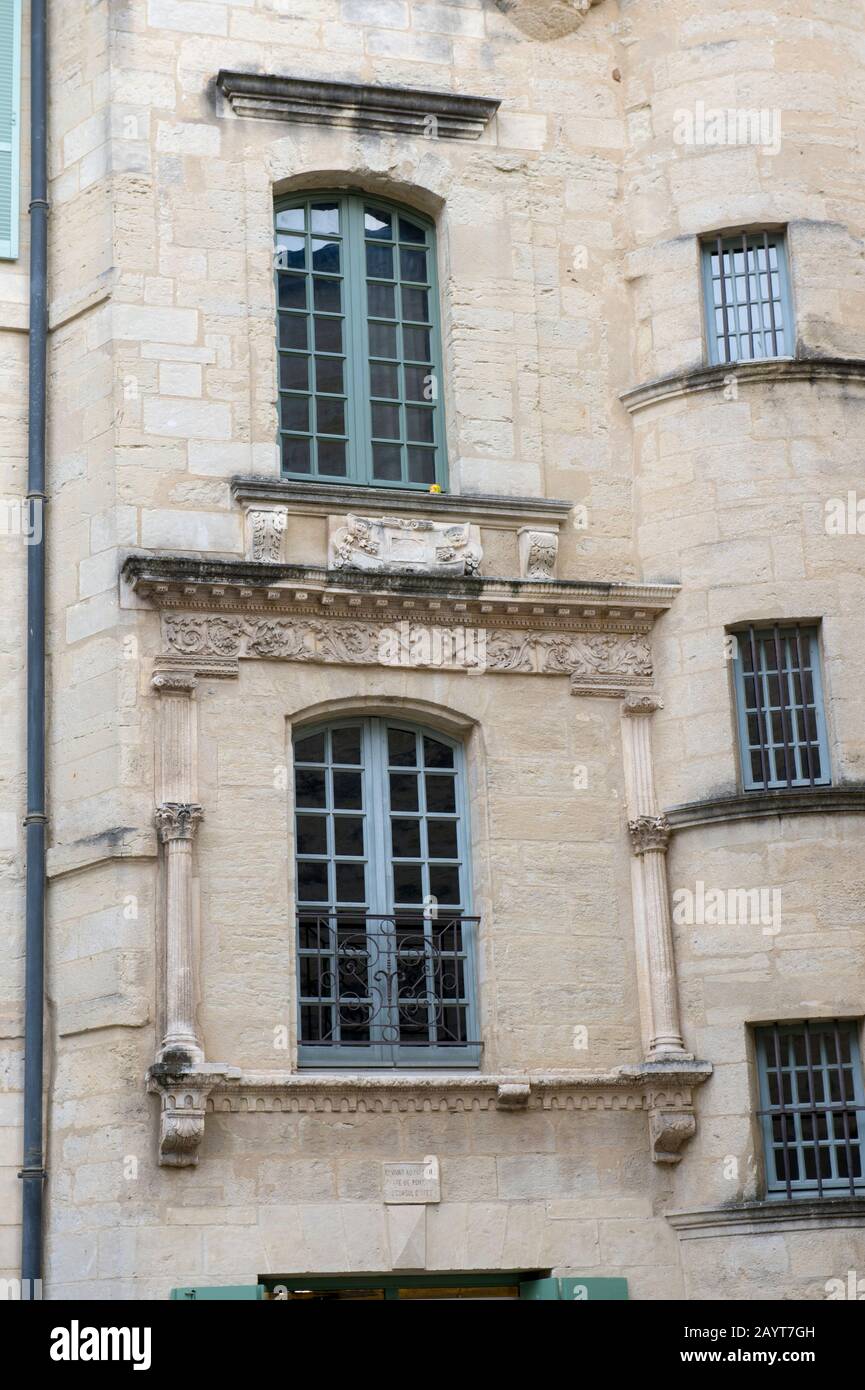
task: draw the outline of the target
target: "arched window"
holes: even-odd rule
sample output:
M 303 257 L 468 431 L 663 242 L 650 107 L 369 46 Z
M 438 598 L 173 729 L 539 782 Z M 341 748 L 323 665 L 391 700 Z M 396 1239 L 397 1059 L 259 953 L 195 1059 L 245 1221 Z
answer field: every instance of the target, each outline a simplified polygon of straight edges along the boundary
M 389 719 L 352 719 L 297 732 L 294 741 L 299 1030 L 301 1064 L 324 1066 L 476 1066 L 479 1062 L 474 996 L 474 919 L 470 915 L 470 888 L 462 747 L 442 734 Z
M 444 426 L 440 394 L 441 363 L 434 227 L 423 215 L 376 198 L 344 193 L 318 194 L 278 201 L 275 220 L 281 458 L 283 473 L 289 477 L 425 489 L 446 482 Z

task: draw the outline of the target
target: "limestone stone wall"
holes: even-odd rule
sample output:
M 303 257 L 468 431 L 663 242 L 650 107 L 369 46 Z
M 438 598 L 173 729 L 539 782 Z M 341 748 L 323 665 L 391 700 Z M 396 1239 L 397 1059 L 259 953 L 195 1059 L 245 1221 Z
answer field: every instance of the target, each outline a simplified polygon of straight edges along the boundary
M 721 229 L 787 225 L 799 356 L 865 356 L 861 122 L 862 15 L 815 0 L 784 0 L 759 10 L 735 0 L 602 0 L 588 9 L 486 0 L 130 0 L 51 9 L 50 647 L 48 996 L 49 1296 L 163 1297 L 173 1284 L 251 1280 L 262 1273 L 430 1267 L 626 1274 L 633 1297 L 716 1297 L 744 1298 L 813 1297 L 856 1264 L 860 1228 L 684 1239 L 664 1214 L 738 1202 L 759 1195 L 749 1025 L 762 1020 L 862 1014 L 861 816 L 806 815 L 676 831 L 669 854 L 669 886 L 780 887 L 782 930 L 675 928 L 685 1045 L 716 1068 L 696 1097 L 698 1129 L 678 1166 L 652 1163 L 645 1115 L 623 1111 L 337 1115 L 217 1114 L 209 1117 L 198 1169 L 158 1167 L 155 1105 L 143 1086 L 162 1034 L 159 857 L 153 822 L 159 708 L 149 680 L 161 646 L 156 615 L 117 578 L 129 551 L 240 559 L 244 514 L 229 492 L 235 474 L 277 477 L 272 222 L 274 193 L 349 185 L 414 204 L 437 220 L 452 490 L 566 499 L 586 509 L 587 524 L 562 526 L 559 578 L 679 582 L 683 590 L 654 630 L 655 684 L 665 706 L 651 719 L 661 808 L 739 789 L 725 627 L 771 617 L 820 618 L 834 781 L 862 781 L 861 537 L 826 535 L 825 502 L 858 487 L 864 377 L 738 381 L 625 406 L 622 392 L 703 364 L 698 236 Z M 288 766 L 292 723 L 314 708 L 419 710 L 463 728 L 468 753 L 485 1069 L 608 1071 L 643 1056 L 618 701 L 570 695 L 565 677 L 445 674 L 254 661 L 233 680 L 201 679 L 195 698 L 201 824 L 194 855 L 201 1029 L 209 1060 L 262 1071 L 274 1065 L 273 1027 L 294 1021 L 290 800 L 275 770 Z M 0 538 L 3 608 L 0 844 L 2 1089 L 0 1096 L 0 1275 L 16 1271 L 23 845 L 23 547 Z M 475 143 L 238 118 L 214 85 L 220 67 L 499 97 L 500 111 Z M 23 493 L 27 218 L 21 260 L 0 267 L 0 430 L 6 493 Z M 424 1262 L 381 1205 L 379 1162 L 432 1152 L 442 1159 L 443 1201 L 423 1218 Z M 697 147 L 675 139 L 678 116 L 700 103 L 780 112 L 779 149 Z M 287 529 L 287 557 L 308 563 L 323 554 L 323 525 L 298 516 Z M 513 537 L 488 531 L 488 573 L 514 566 Z M 572 1047 L 577 1025 L 588 1028 L 588 1054 Z

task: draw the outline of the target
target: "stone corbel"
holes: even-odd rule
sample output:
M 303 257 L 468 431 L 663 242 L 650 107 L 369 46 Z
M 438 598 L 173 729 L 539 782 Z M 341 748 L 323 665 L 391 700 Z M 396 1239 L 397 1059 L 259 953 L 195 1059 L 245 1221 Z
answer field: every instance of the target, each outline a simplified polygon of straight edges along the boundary
M 518 533 L 518 543 L 521 578 L 531 580 L 555 580 L 559 539 L 557 530 L 544 531 L 533 527 L 520 527 Z
M 692 1111 L 656 1110 L 649 1111 L 649 1127 L 653 1161 L 657 1163 L 676 1164 L 681 1161 L 682 1155 L 680 1151 L 686 1142 L 696 1134 L 696 1117 Z
M 531 1093 L 530 1083 L 522 1082 L 498 1084 L 496 1098 L 496 1109 L 502 1111 L 523 1111 L 528 1109 Z

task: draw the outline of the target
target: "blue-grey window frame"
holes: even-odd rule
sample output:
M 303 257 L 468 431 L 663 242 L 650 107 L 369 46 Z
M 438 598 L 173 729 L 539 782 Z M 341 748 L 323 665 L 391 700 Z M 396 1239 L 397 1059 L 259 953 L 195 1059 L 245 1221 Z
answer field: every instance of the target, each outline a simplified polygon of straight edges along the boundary
M 766 1198 L 771 1201 L 851 1196 L 849 1178 L 822 1178 L 822 1187 L 815 1179 L 790 1179 L 789 1188 L 786 1178 L 779 1172 L 775 1157 L 776 1149 L 773 1141 L 772 1114 L 760 1113 L 758 1117 L 761 1131 L 765 1177 L 764 1185 Z M 857 1108 L 858 1138 L 854 1146 L 859 1151 L 861 1175 L 854 1179 L 855 1196 L 865 1196 L 865 1081 L 859 1037 L 859 1024 L 858 1020 L 810 1020 L 816 1028 L 839 1027 L 849 1038 L 854 1097 L 852 1102 Z M 769 1077 L 770 1061 L 768 1053 L 773 1044 L 775 1027 L 782 1038 L 805 1033 L 805 1023 L 788 1023 L 754 1028 L 754 1037 L 761 1113 L 770 1107 Z M 814 1146 L 811 1140 L 799 1138 L 791 1148 L 796 1149 L 801 1170 L 804 1151 Z M 796 1120 L 796 1131 L 801 1137 L 801 1122 Z
M 400 729 L 434 739 L 454 749 L 458 853 L 463 872 L 461 878 L 462 904 L 457 915 L 467 919 L 472 917 L 472 886 L 470 814 L 464 743 L 433 727 L 398 718 L 359 715 L 324 720 L 292 729 L 292 763 L 295 742 L 334 729 L 361 727 L 364 814 L 369 816 L 370 834 L 365 843 L 365 859 L 370 867 L 369 895 L 373 905 L 368 909 L 385 916 L 394 911 L 388 814 L 389 794 L 386 748 L 388 728 Z M 465 959 L 466 1027 L 470 1041 L 464 1045 L 399 1047 L 393 1044 L 319 1046 L 302 1042 L 299 937 L 295 926 L 295 949 L 297 956 L 295 972 L 298 1065 L 303 1069 L 477 1070 L 481 1062 L 478 997 L 477 946 L 474 923 L 467 923 L 464 927 Z M 294 882 L 297 887 L 297 843 L 294 847 Z M 296 797 L 292 794 L 292 814 L 297 815 Z M 295 920 L 300 910 L 295 892 Z
M 432 403 L 435 456 L 435 483 L 445 492 L 448 485 L 447 443 L 444 404 L 440 289 L 438 276 L 436 226 L 432 219 L 410 206 L 355 189 L 312 189 L 276 198 L 274 205 L 274 223 L 279 212 L 314 203 L 338 202 L 344 230 L 340 235 L 345 252 L 341 275 L 344 291 L 344 340 L 346 412 L 347 472 L 343 475 L 330 475 L 309 471 L 292 471 L 282 466 L 282 444 L 283 430 L 280 410 L 279 432 L 280 466 L 283 477 L 308 481 L 430 491 L 430 482 L 412 482 L 406 477 L 390 480 L 373 476 L 371 383 L 368 325 L 377 316 L 369 314 L 365 257 L 364 206 L 385 209 L 397 218 L 401 215 L 425 229 L 429 277 L 432 371 L 435 393 Z M 278 329 L 279 304 L 278 283 L 278 252 L 274 250 L 274 281 Z M 279 397 L 279 336 L 277 331 L 277 393 Z M 401 373 L 407 359 L 402 352 L 397 362 Z M 401 396 L 399 409 L 404 420 L 405 401 Z M 311 363 L 316 355 L 313 346 L 308 351 Z M 309 401 L 318 393 L 312 388 Z M 306 310 L 311 320 L 312 306 Z
M 786 359 L 794 357 L 795 341 L 795 323 L 787 237 L 784 231 L 760 231 L 731 234 L 717 234 L 701 238 L 701 270 L 704 310 L 705 340 L 709 364 L 732 367 L 744 363 Z M 715 310 L 712 280 L 712 256 L 717 253 L 719 239 L 725 252 L 742 248 L 743 236 L 747 237 L 749 249 L 763 244 L 765 236 L 771 238 L 778 250 L 778 275 L 785 351 L 765 353 L 759 356 L 730 358 L 721 355 L 715 324 Z M 765 342 L 767 334 L 761 324 L 760 335 Z
M 831 769 L 821 662 L 820 624 L 797 624 L 788 622 L 777 624 L 779 637 L 784 638 L 793 631 L 797 631 L 800 639 L 809 641 L 817 739 L 822 773 L 812 781 L 808 778 L 798 778 L 791 782 L 772 779 L 765 781 L 754 778 L 751 768 L 751 747 L 748 736 L 744 665 L 741 658 L 741 643 L 738 639 L 754 630 L 758 634 L 764 632 L 771 633 L 777 625 L 759 623 L 731 629 L 729 633 L 737 639 L 733 665 L 736 717 L 742 785 L 744 791 L 795 790 L 812 785 L 831 785 Z

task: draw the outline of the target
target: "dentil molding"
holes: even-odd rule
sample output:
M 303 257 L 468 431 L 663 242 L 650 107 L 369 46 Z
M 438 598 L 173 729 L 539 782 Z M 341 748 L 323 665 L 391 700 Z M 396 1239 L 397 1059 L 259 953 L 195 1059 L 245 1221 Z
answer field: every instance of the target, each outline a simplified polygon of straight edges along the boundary
M 681 1157 L 680 1149 L 697 1128 L 693 1108 L 694 1092 L 713 1072 L 709 1062 L 692 1061 L 627 1065 L 607 1073 L 553 1073 L 402 1076 L 276 1072 L 248 1072 L 219 1063 L 175 1069 L 166 1060 L 149 1069 L 147 1089 L 160 1098 L 160 1163 L 170 1166 L 196 1166 L 207 1117 L 212 1114 L 446 1114 L 493 1111 L 517 1114 L 538 1111 L 646 1113 L 654 1162 L 675 1164 Z

